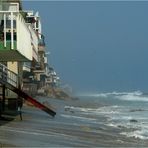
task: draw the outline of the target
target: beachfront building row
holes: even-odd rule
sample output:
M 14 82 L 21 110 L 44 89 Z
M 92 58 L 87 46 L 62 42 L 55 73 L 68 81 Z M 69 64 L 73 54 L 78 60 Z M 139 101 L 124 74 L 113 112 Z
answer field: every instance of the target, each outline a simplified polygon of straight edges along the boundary
M 18 81 L 17 87 L 33 95 L 40 89 L 44 88 L 46 86 L 51 86 L 56 84 L 59 79 L 53 69 L 51 69 L 48 64 L 45 47 L 44 35 L 42 34 L 40 17 L 38 11 L 35 15 L 33 11 L 23 11 L 22 9 L 21 0 L 10 0 L 8 1 L 0 1 L 0 63 L 6 66 L 10 71 L 14 72 L 17 76 Z M 6 89 L 5 94 L 6 98 L 11 102 L 10 100 L 15 100 L 18 96 L 11 91 Z

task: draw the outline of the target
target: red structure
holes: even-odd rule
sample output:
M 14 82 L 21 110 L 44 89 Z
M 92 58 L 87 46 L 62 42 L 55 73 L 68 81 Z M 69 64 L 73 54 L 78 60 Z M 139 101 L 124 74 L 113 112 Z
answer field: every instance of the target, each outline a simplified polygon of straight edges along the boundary
M 6 66 L 5 66 L 1 64 L 0 65 L 0 83 L 4 86 L 17 94 L 21 97 L 33 104 L 34 106 L 42 110 L 47 113 L 53 117 L 56 115 L 56 112 L 47 107 L 36 100 L 24 92 L 20 89 L 13 85 L 12 85 L 11 81 L 12 82 L 14 83 L 12 78 L 10 76 L 13 74 L 13 75 L 15 74 L 16 76 L 16 74 L 7 69 Z M 2 102 L 6 102 L 5 101 L 4 99 L 6 98 L 3 98 Z M 11 74 L 9 73 L 13 73 Z

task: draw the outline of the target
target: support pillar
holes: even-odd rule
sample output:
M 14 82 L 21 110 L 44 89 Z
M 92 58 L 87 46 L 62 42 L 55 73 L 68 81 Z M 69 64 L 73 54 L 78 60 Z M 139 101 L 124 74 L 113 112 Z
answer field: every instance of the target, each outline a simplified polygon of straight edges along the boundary
M 18 77 L 19 75 L 18 80 L 18 89 L 21 90 L 22 90 L 23 84 L 23 79 L 22 81 L 23 77 L 23 62 L 18 62 Z M 23 102 L 23 101 L 22 97 L 18 96 L 18 101 L 17 99 L 18 105 L 19 106 L 17 107 L 22 108 Z
M 5 89 L 6 89 L 5 85 L 3 85 L 2 90 L 2 111 L 6 110 L 5 109 Z
M 1 120 L 2 112 L 2 101 L 0 99 L 0 118 Z

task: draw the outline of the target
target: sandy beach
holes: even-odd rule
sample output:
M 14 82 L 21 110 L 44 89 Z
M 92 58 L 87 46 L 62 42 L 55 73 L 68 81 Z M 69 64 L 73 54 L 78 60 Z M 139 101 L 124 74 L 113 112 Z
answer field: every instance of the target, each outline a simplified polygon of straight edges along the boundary
M 84 102 L 80 100 L 70 100 L 66 101 L 57 99 L 51 99 L 43 97 L 37 97 L 42 102 L 48 102 L 56 109 L 57 115 L 53 118 L 47 114 L 33 107 L 24 105 L 23 110 L 23 121 L 20 120 L 19 116 L 17 116 L 11 121 L 0 121 L 0 147 L 13 147 L 11 146 L 19 147 L 144 147 L 148 145 L 148 140 L 141 140 L 137 138 L 129 138 L 119 133 L 129 130 L 124 127 L 118 127 L 118 128 L 106 126 L 106 118 L 101 116 L 96 118 L 96 116 L 91 116 L 87 114 L 83 116 L 76 111 L 73 111 L 69 106 L 73 106 L 77 107 L 84 106 L 90 106 L 94 104 L 86 101 Z

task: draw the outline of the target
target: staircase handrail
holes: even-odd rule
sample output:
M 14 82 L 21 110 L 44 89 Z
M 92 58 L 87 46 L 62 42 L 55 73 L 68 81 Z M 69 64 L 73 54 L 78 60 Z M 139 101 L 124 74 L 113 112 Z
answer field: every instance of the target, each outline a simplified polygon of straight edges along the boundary
M 20 89 L 18 88 L 17 83 L 18 79 L 16 79 L 16 87 L 12 82 L 15 82 L 15 80 L 11 80 L 13 79 L 10 77 L 12 74 L 18 78 L 18 75 L 10 70 L 4 65 L 0 63 L 0 82 L 2 85 L 6 85 L 4 86 L 17 94 L 21 97 L 30 102 L 36 107 L 42 110 L 50 115 L 54 117 L 56 114 L 56 112 L 44 105 L 24 92 Z
M 11 84 L 16 87 L 17 87 L 18 82 L 18 78 L 19 76 L 14 72 L 10 70 L 4 65 L 0 63 L 0 78 L 4 80 L 3 81 L 9 82 Z

